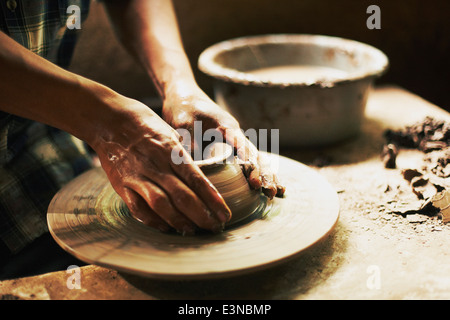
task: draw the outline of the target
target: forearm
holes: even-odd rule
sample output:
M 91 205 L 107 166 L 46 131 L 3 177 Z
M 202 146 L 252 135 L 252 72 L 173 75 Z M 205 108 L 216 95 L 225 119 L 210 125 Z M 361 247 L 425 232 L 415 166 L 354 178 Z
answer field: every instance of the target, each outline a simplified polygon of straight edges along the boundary
M 112 120 L 118 112 L 111 112 L 115 105 L 110 102 L 120 97 L 117 93 L 100 84 L 67 71 L 36 55 L 20 45 L 4 34 L 0 32 L 0 110 L 9 113 L 44 123 L 64 130 L 86 141 L 93 142 L 96 138 L 101 124 Z
M 137 101 L 120 95 L 102 85 L 62 69 L 40 57 L 14 42 L 4 34 L 0 34 L 0 110 L 45 123 L 64 130 L 89 143 L 97 153 L 103 168 L 113 188 L 122 198 L 130 210 L 131 214 L 146 224 L 167 231 L 169 226 L 184 234 L 193 234 L 197 227 L 217 232 L 223 229 L 223 225 L 231 216 L 229 209 L 221 196 L 183 148 L 176 131 L 143 104 Z M 191 78 L 191 72 L 183 54 L 179 52 L 180 43 L 175 36 L 167 42 L 155 34 L 150 43 L 143 41 L 143 53 L 139 55 L 143 62 L 148 62 L 148 68 L 154 72 L 155 81 L 164 96 L 170 85 L 179 76 L 186 80 Z M 185 161 L 176 166 L 172 160 L 172 154 L 175 149 L 177 155 L 182 154 Z M 173 59 L 178 62 L 167 65 L 167 61 Z M 145 2 L 135 3 L 146 7 Z M 156 51 L 148 46 L 157 46 Z M 170 15 L 169 11 L 163 11 L 165 15 Z M 136 35 L 139 41 L 144 40 Z
M 173 6 L 171 0 L 134 0 L 130 1 L 114 1 L 106 3 L 106 7 L 117 34 L 124 46 L 143 66 L 152 79 L 163 99 L 169 92 L 178 91 L 181 95 L 183 90 L 189 91 L 197 89 L 191 67 L 183 47 Z

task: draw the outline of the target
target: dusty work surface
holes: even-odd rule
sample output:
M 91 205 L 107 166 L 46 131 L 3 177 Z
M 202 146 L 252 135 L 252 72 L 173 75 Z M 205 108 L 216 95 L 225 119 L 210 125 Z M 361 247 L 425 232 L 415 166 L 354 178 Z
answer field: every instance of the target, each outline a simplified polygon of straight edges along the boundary
M 444 224 L 439 216 L 418 214 L 402 215 L 394 212 L 416 204 L 417 197 L 411 193 L 410 187 L 401 174 L 402 169 L 420 166 L 425 154 L 417 150 L 400 150 L 396 169 L 386 169 L 379 156 L 385 141 L 383 130 L 400 128 L 421 120 L 428 116 L 449 120 L 449 114 L 412 94 L 394 87 L 375 89 L 370 98 L 362 135 L 338 146 L 314 151 L 284 150 L 281 154 L 305 163 L 318 170 L 334 187 L 339 194 L 341 209 L 339 222 L 331 236 L 296 259 L 272 268 L 243 276 L 204 281 L 169 281 L 146 279 L 91 265 L 80 268 L 79 288 L 69 289 L 67 284 L 70 275 L 64 271 L 33 277 L 0 282 L 0 295 L 5 299 L 230 299 L 450 299 L 450 224 Z

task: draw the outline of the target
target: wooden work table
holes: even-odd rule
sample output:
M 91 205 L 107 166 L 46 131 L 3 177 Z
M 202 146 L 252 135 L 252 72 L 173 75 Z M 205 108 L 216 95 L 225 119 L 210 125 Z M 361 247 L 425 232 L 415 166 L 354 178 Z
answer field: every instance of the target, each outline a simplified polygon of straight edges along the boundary
M 272 268 L 243 276 L 204 281 L 171 281 L 147 279 L 120 273 L 116 271 L 92 265 L 81 267 L 80 289 L 67 289 L 68 274 L 64 271 L 0 282 L 0 295 L 25 299 L 450 299 L 450 224 L 444 224 L 438 217 L 418 216 L 412 219 L 390 212 L 389 208 L 399 200 L 399 190 L 407 190 L 400 169 L 418 165 L 424 154 L 415 150 L 400 150 L 397 169 L 386 169 L 380 159 L 380 154 L 384 141 L 383 133 L 386 128 L 397 129 L 424 119 L 429 116 L 450 121 L 449 113 L 398 87 L 379 87 L 371 93 L 361 136 L 339 145 L 314 151 L 296 150 L 282 150 L 281 154 L 307 164 L 319 171 L 333 186 L 339 194 L 341 208 L 339 222 L 330 236 L 299 257 Z M 404 191 L 404 201 L 411 199 L 411 195 Z

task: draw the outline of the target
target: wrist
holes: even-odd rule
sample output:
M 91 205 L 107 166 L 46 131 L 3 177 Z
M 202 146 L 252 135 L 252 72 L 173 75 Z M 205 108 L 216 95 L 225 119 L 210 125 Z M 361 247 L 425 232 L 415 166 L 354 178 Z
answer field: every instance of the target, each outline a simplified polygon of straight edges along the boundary
M 162 96 L 163 102 L 173 100 L 182 100 L 193 96 L 197 96 L 201 93 L 201 89 L 198 86 L 193 76 L 187 75 L 177 76 L 172 80 L 167 82 L 163 89 Z
M 169 85 L 168 85 L 162 98 L 163 106 L 163 113 L 170 111 L 174 108 L 178 110 L 182 109 L 187 110 L 197 110 L 198 108 L 202 109 L 206 106 L 210 106 L 212 104 L 216 104 L 211 99 L 198 85 L 195 80 L 185 79 L 179 79 L 173 82 Z
M 73 119 L 71 130 L 73 134 L 87 143 L 95 150 L 106 142 L 116 142 L 125 145 L 129 144 L 134 138 L 132 135 L 136 128 L 137 124 L 144 121 L 151 113 L 150 109 L 146 106 L 135 100 L 126 97 L 105 86 L 93 81 L 88 80 L 81 84 L 83 97 L 79 104 L 78 118 Z

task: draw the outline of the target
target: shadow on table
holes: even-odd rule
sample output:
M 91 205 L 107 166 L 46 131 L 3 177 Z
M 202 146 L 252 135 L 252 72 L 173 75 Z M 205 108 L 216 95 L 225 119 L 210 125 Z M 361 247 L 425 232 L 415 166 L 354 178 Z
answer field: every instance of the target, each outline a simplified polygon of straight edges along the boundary
M 339 222 L 329 236 L 299 256 L 287 262 L 259 271 L 242 275 L 209 280 L 199 280 L 179 281 L 150 279 L 128 274 L 121 274 L 124 280 L 155 299 L 208 299 L 212 300 L 223 299 L 300 299 L 312 289 L 324 283 L 339 267 L 347 245 L 344 235 L 343 227 Z

